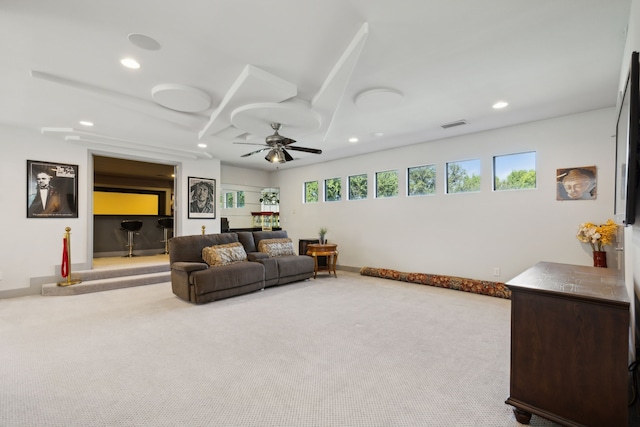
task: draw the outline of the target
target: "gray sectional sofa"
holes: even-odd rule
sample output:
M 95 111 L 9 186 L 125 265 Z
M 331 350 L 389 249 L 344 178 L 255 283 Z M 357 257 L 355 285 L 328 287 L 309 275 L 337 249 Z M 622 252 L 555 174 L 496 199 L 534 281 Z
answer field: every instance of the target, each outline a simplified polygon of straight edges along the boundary
M 309 256 L 292 254 L 291 250 L 287 251 L 283 255 L 273 256 L 269 253 L 259 251 L 261 241 L 265 241 L 263 246 L 278 245 L 288 247 L 293 244 L 275 243 L 288 238 L 286 231 L 281 231 L 266 231 L 227 233 L 204 235 L 180 236 L 172 238 L 169 242 L 169 250 L 172 290 L 180 298 L 196 304 L 200 304 L 247 293 L 267 287 L 308 279 L 314 275 L 314 260 Z M 203 248 L 217 248 L 230 246 L 237 250 L 240 242 L 247 257 L 243 260 L 239 257 L 224 265 L 209 264 L 203 257 Z

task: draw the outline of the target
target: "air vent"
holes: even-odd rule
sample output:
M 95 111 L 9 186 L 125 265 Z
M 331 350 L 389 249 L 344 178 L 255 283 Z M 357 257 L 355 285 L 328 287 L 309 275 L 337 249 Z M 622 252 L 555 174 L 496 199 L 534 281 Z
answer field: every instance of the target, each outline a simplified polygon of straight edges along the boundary
M 442 125 L 441 127 L 444 129 L 446 129 L 467 124 L 467 121 L 465 120 L 460 120 L 458 121 L 457 121 Z

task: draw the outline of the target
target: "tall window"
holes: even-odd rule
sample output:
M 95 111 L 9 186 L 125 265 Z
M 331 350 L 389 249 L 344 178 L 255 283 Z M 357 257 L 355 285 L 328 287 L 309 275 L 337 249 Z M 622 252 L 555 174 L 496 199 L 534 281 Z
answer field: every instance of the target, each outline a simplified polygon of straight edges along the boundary
M 324 191 L 325 189 L 325 201 L 329 202 L 332 201 L 341 201 L 341 178 L 331 178 L 324 181 L 325 186 Z
M 315 203 L 319 201 L 318 181 L 304 182 L 304 203 Z
M 478 159 L 454 162 L 448 162 L 446 167 L 447 179 L 447 193 L 480 192 L 480 160 Z
M 237 202 L 236 204 L 238 208 L 241 208 L 245 206 L 245 195 L 244 191 L 238 191 L 236 194 L 236 198 Z
M 230 192 L 226 192 L 228 193 L 225 193 L 225 208 L 233 208 L 234 206 L 234 193 Z
M 381 198 L 398 197 L 398 170 L 390 170 L 388 171 L 376 172 L 376 198 Z
M 355 200 L 366 199 L 368 194 L 368 183 L 367 174 L 361 174 L 357 175 L 353 175 L 348 177 L 348 200 Z
M 435 165 L 424 165 L 426 166 L 421 166 L 409 168 L 407 174 L 408 188 L 407 192 L 408 196 L 415 196 L 435 194 L 436 176 L 436 170 Z
M 528 189 L 536 188 L 537 177 L 536 174 L 536 152 L 526 152 L 522 153 L 498 156 L 493 157 L 494 190 L 498 191 L 505 190 Z

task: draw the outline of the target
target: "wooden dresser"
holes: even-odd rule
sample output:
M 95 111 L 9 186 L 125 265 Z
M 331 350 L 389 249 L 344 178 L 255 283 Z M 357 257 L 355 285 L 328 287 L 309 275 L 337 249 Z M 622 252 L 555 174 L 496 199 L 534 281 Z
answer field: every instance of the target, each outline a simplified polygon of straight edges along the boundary
M 627 427 L 628 409 L 628 384 L 629 302 L 622 275 L 618 270 L 545 262 L 541 262 L 506 283 L 512 292 L 511 331 L 511 362 L 510 395 L 505 402 L 513 406 L 517 421 L 528 425 L 532 413 L 566 426 L 590 426 Z

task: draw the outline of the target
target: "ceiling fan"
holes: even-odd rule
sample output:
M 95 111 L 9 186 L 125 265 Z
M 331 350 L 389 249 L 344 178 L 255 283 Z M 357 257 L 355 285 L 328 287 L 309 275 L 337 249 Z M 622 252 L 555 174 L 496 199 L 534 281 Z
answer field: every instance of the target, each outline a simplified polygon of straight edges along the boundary
M 274 134 L 269 136 L 265 139 L 266 144 L 238 143 L 235 144 L 258 145 L 266 147 L 243 155 L 240 157 L 245 157 L 265 151 L 270 150 L 265 157 L 266 160 L 273 163 L 284 163 L 295 159 L 288 153 L 287 149 L 297 151 L 299 151 L 316 154 L 321 154 L 323 150 L 304 147 L 292 146 L 296 141 L 292 139 L 283 136 L 278 133 L 281 127 L 281 123 L 270 123 L 273 130 L 274 128 Z

